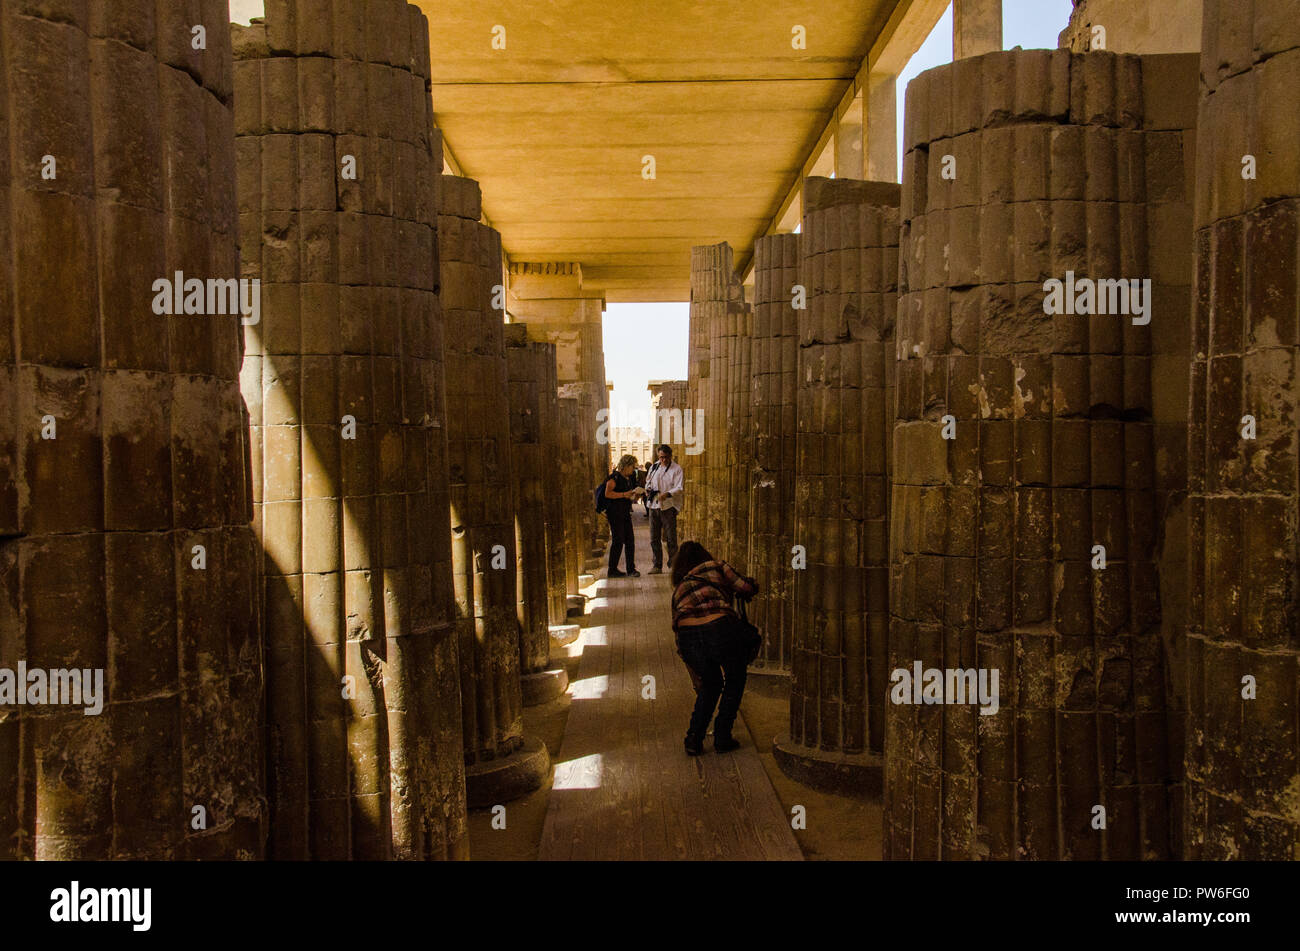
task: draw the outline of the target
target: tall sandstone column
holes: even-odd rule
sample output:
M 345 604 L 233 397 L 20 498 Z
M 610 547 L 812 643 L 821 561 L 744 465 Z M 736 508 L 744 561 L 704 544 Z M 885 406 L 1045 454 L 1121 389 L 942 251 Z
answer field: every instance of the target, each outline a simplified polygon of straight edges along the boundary
M 608 432 L 608 392 L 604 370 L 603 323 L 604 298 L 599 291 L 584 289 L 581 265 L 573 261 L 512 262 L 509 269 L 508 304 L 512 320 L 526 324 L 533 339 L 556 345 L 557 378 L 563 395 L 580 398 L 578 429 L 588 466 L 577 478 L 592 502 L 581 507 L 590 537 L 582 552 L 581 567 L 585 571 L 589 560 L 603 555 L 609 532 L 606 520 L 595 513 L 593 494 L 596 484 L 610 473 L 609 450 Z
M 602 383 L 599 391 L 595 384 L 583 382 L 561 384 L 559 388 L 559 396 L 574 398 L 577 408 L 577 431 L 581 451 L 578 458 L 585 468 L 579 477 L 586 500 L 579 508 L 582 519 L 581 563 L 584 569 L 594 560 L 599 563 L 606 549 L 605 540 L 609 535 L 607 520 L 595 512 L 594 492 L 597 485 L 608 476 L 616 460 L 611 460 L 609 432 L 606 419 L 603 433 L 599 415 L 602 408 L 607 408 L 608 394 Z
M 565 625 L 567 618 L 566 593 L 567 556 L 566 551 L 566 513 L 565 494 L 569 489 L 565 474 L 568 434 L 562 430 L 556 361 L 557 351 L 553 344 L 539 344 L 547 348 L 547 356 L 542 360 L 546 378 L 540 385 L 540 404 L 542 455 L 541 463 L 546 557 L 548 625 Z
M 520 664 L 523 704 L 534 705 L 554 700 L 568 688 L 567 673 L 562 669 L 550 669 L 550 591 L 548 586 L 549 558 L 547 533 L 548 493 L 560 490 L 545 450 L 547 401 L 544 390 L 553 383 L 555 348 L 552 344 L 529 342 L 526 325 L 514 323 L 504 326 L 508 375 L 512 465 L 515 491 L 514 520 L 516 547 L 517 616 L 520 628 Z
M 707 491 L 702 517 L 707 546 L 715 557 L 731 560 L 730 544 L 727 537 L 729 506 L 728 497 L 730 484 L 727 460 L 732 421 L 729 415 L 729 389 L 734 332 L 734 317 L 725 301 L 710 314 L 709 333 L 709 372 L 705 380 L 704 406 L 706 418 L 712 421 L 711 437 L 706 445 Z M 725 281 L 730 273 L 731 255 L 727 248 L 728 271 L 716 275 Z
M 1147 89 L 1140 58 L 1101 52 L 1015 51 L 981 56 L 924 73 L 908 87 L 892 529 L 891 669 L 938 670 L 952 694 L 932 705 L 907 681 L 889 689 L 884 856 L 892 858 L 1094 859 L 1170 857 L 1171 771 L 1157 565 L 1158 503 L 1151 382 L 1152 335 L 1177 341 L 1186 322 L 1186 293 L 1142 292 L 1149 320 L 1112 310 L 1122 298 L 1102 290 L 1107 312 L 1046 312 L 1048 282 L 1148 279 L 1153 273 L 1148 243 L 1147 168 L 1163 183 L 1178 179 L 1179 152 L 1149 153 L 1153 139 L 1144 130 L 1144 97 L 1156 108 L 1172 90 Z M 985 676 L 985 700 L 957 693 L 957 676 L 944 669 Z M 1170 240 L 1186 248 L 1186 228 L 1165 223 Z M 1089 305 L 1080 282 L 1071 303 Z
M 798 279 L 800 237 L 796 233 L 761 237 L 755 244 L 755 299 L 751 391 L 754 449 L 754 465 L 750 490 L 749 539 L 749 571 L 761 585 L 749 618 L 764 634 L 762 649 L 751 670 L 779 674 L 789 674 L 794 604 L 792 554 L 794 527 L 797 356 L 799 351 L 794 292 Z
M 458 408 L 448 418 L 452 554 L 460 654 L 462 710 L 469 805 L 473 807 L 496 805 L 537 788 L 550 770 L 546 746 L 524 736 L 520 679 L 520 629 L 517 615 L 516 544 L 508 378 L 503 313 L 496 305 L 504 295 L 500 234 L 481 222 L 481 193 L 475 180 L 443 175 L 438 196 L 438 234 L 448 403 Z
M 726 558 L 749 572 L 749 491 L 753 468 L 752 403 L 751 382 L 754 317 L 752 305 L 729 309 L 728 317 L 729 351 L 728 355 L 727 414 L 728 418 L 726 450 L 727 492 Z
M 560 437 L 558 444 L 563 455 L 564 501 L 565 512 L 564 527 L 566 615 L 568 611 L 568 597 L 580 598 L 578 581 L 585 568 L 586 548 L 584 541 L 585 528 L 588 523 L 588 510 L 594 508 L 594 496 L 588 491 L 585 478 L 590 467 L 584 456 L 579 431 L 579 405 L 575 396 L 558 396 Z
M 794 544 L 806 550 L 806 567 L 794 569 L 790 731 L 773 746 L 777 761 L 788 774 L 814 785 L 860 794 L 878 792 L 881 786 L 888 627 L 888 531 L 890 433 L 894 395 L 894 323 L 897 301 L 899 187 L 895 184 L 812 177 L 805 182 L 799 282 L 807 289 L 807 309 L 799 314 L 795 515 Z
M 320 4 L 271 1 L 264 23 L 234 27 L 240 209 L 244 276 L 262 280 L 262 322 L 248 328 L 242 391 L 253 418 L 255 524 L 263 545 L 267 636 L 267 708 L 273 857 L 290 859 L 466 858 L 467 847 L 456 640 L 452 623 L 446 468 L 435 199 L 441 168 L 441 143 L 431 124 L 427 22 L 418 9 L 397 0 Z
M 8 694 L 0 707 L 0 859 L 227 859 L 263 857 L 266 823 L 259 729 L 262 680 L 260 630 L 254 593 L 257 543 L 250 527 L 247 428 L 237 384 L 242 351 L 239 318 L 234 310 L 157 314 L 154 281 L 237 279 L 231 56 L 224 6 L 209 4 L 210 17 L 187 17 L 149 2 L 4 5 L 0 18 L 0 347 L 0 668 L 11 673 L 75 669 L 102 677 L 98 716 L 30 693 L 25 707 Z M 190 48 L 194 25 L 207 28 L 207 50 Z
M 1300 678 L 1300 486 L 1296 485 L 1300 452 L 1300 314 L 1297 310 L 1297 272 L 1300 268 L 1300 129 L 1295 112 L 1295 91 L 1300 85 L 1300 17 L 1287 0 L 1207 1 L 1204 16 L 1197 185 L 1189 470 L 1190 539 L 1186 855 L 1192 859 L 1294 859 L 1300 857 L 1300 730 L 1297 726 L 1297 683 Z M 1243 177 L 1245 156 L 1253 156 L 1256 177 Z M 1247 415 L 1255 421 L 1254 439 L 1242 438 Z M 1247 676 L 1253 680 L 1253 699 L 1245 699 Z
M 733 308 L 738 311 L 743 291 L 734 273 L 732 248 L 726 243 L 692 248 L 691 297 L 688 364 L 689 399 L 694 412 L 693 429 L 700 450 L 690 466 L 690 483 L 684 491 L 682 513 L 686 526 L 678 531 L 680 540 L 693 539 L 705 545 L 716 557 L 725 558 L 727 515 L 727 460 L 728 392 L 726 383 L 728 354 L 724 352 L 728 315 Z

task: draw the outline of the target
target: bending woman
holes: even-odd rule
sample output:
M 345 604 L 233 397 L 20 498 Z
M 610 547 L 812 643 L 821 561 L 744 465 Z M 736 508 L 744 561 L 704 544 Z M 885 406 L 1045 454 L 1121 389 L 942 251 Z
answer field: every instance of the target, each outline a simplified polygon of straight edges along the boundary
M 684 542 L 673 560 L 671 577 L 674 588 L 672 600 L 673 622 L 679 654 L 688 667 L 697 696 L 684 744 L 686 753 L 693 756 L 703 753 L 703 740 L 717 705 L 718 709 L 714 727 L 714 750 L 720 754 L 740 747 L 732 733 L 747 678 L 745 647 L 738 629 L 739 618 L 732 606 L 733 597 L 750 598 L 759 591 L 756 581 L 740 574 L 726 562 L 718 561 L 697 541 Z

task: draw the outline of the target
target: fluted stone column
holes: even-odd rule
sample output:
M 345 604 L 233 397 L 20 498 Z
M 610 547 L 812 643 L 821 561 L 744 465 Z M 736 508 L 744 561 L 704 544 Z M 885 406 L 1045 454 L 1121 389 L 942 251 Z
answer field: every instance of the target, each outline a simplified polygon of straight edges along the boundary
M 224 16 L 188 17 L 152 2 L 4 5 L 0 18 L 0 339 L 0 668 L 9 676 L 76 668 L 89 676 L 77 705 L 55 705 L 53 695 L 28 693 L 34 680 L 7 683 L 0 702 L 0 859 L 254 859 L 263 857 L 267 818 L 258 728 L 261 712 L 261 636 L 255 589 L 257 543 L 251 530 L 246 421 L 236 382 L 242 354 L 240 318 L 234 310 L 169 315 L 154 308 L 158 280 L 229 280 L 238 278 L 229 38 Z M 207 50 L 190 48 L 195 24 L 207 29 Z M 17 706 L 16 689 L 35 705 Z
M 468 802 L 471 807 L 492 806 L 536 789 L 548 774 L 549 758 L 544 744 L 524 736 L 520 679 L 520 629 L 517 615 L 516 562 L 508 376 L 502 311 L 496 308 L 503 279 L 500 235 L 481 223 L 481 198 L 477 182 L 448 175 L 441 178 L 438 227 L 448 404 L 457 408 L 448 416 L 453 572 L 456 596 Z
M 577 407 L 577 434 L 582 452 L 579 457 L 585 468 L 580 476 L 587 502 L 579 506 L 582 522 L 582 540 L 581 563 L 584 570 L 590 565 L 603 563 L 609 532 L 606 517 L 595 512 L 594 493 L 597 484 L 608 475 L 615 460 L 610 460 L 610 441 L 607 433 L 601 434 L 602 425 L 598 417 L 599 411 L 607 406 L 607 394 L 603 387 L 598 391 L 595 384 L 579 382 L 563 384 L 559 388 L 559 396 L 575 398 Z
M 798 284 L 799 234 L 783 234 L 759 238 L 755 245 L 755 296 L 751 396 L 754 427 L 754 467 L 751 480 L 749 526 L 749 569 L 761 586 L 749 616 L 763 633 L 763 647 L 750 671 L 789 675 L 794 603 L 792 598 L 796 419 L 796 371 L 798 343 L 794 289 Z
M 1300 338 L 1296 275 L 1300 267 L 1300 144 L 1294 94 L 1300 80 L 1300 33 L 1294 4 L 1282 0 L 1206 1 L 1204 17 L 1197 182 L 1189 472 L 1190 484 L 1186 857 L 1192 859 L 1295 859 L 1300 853 L 1300 732 L 1297 726 L 1297 682 L 1300 677 L 1300 609 L 1295 578 L 1300 557 L 1298 461 L 1300 457 L 1300 390 L 1297 383 Z M 1254 177 L 1243 176 L 1245 156 L 1255 159 Z M 1254 422 L 1253 438 L 1243 438 L 1248 416 Z
M 749 561 L 749 491 L 753 467 L 752 402 L 751 381 L 754 317 L 752 305 L 730 310 L 728 317 L 728 334 L 730 338 L 728 352 L 726 472 L 727 497 L 726 559 L 748 571 Z
M 517 615 L 520 628 L 520 667 L 523 704 L 534 705 L 554 700 L 568 688 L 567 672 L 550 666 L 550 593 L 548 585 L 549 560 L 547 530 L 548 493 L 561 491 L 546 446 L 545 415 L 550 406 L 545 390 L 554 393 L 553 380 L 555 354 L 554 345 L 530 342 L 524 324 L 509 324 L 504 327 L 507 358 L 516 544 Z
M 691 538 L 704 544 L 717 557 L 729 559 L 727 538 L 730 486 L 727 462 L 729 399 L 730 345 L 739 315 L 744 311 L 743 290 L 734 272 L 732 249 L 727 243 L 692 248 L 692 279 L 688 364 L 689 399 L 696 412 L 694 431 L 701 452 L 692 458 L 691 470 L 695 475 L 692 488 L 685 493 L 682 512 L 686 525 L 678 530 L 681 541 Z
M 578 580 L 583 570 L 586 546 L 583 541 L 584 528 L 587 523 L 586 502 L 587 494 L 585 477 L 589 468 L 582 454 L 581 442 L 578 434 L 579 410 L 577 397 L 560 396 L 558 400 L 559 408 L 560 446 L 563 457 L 565 488 L 563 495 L 565 508 L 564 527 L 566 614 L 572 611 L 570 598 L 580 598 Z M 594 495 L 591 504 L 594 508 Z
M 897 297 L 898 185 L 812 177 L 805 182 L 799 282 L 807 289 L 807 310 L 799 312 L 795 513 L 794 544 L 804 549 L 807 567 L 794 569 L 790 733 L 777 739 L 773 752 L 784 771 L 810 784 L 856 794 L 878 793 L 881 786 L 888 629 L 888 513 L 890 482 L 890 425 L 894 396 L 894 321 Z
M 716 359 L 711 352 L 715 325 L 725 317 L 726 275 L 731 269 L 731 248 L 725 244 L 692 248 L 691 271 L 691 296 L 689 316 L 688 383 L 689 400 L 703 428 L 700 433 L 699 452 L 692 463 L 693 485 L 685 495 L 679 518 L 679 540 L 694 539 L 707 547 L 716 542 L 710 535 L 711 525 L 708 512 L 712 501 L 712 477 L 713 455 L 722 450 L 720 446 L 715 447 L 711 438 L 716 420 L 711 417 L 711 403 Z M 726 430 L 719 428 L 716 433 L 723 436 Z
M 242 392 L 252 415 L 257 530 L 265 550 L 263 570 L 267 623 L 267 710 L 273 857 L 290 859 L 432 859 L 468 857 L 456 644 L 452 622 L 447 503 L 448 496 L 435 205 L 441 167 L 441 141 L 431 126 L 427 21 L 416 7 L 398 1 L 318 3 L 271 1 L 264 22 L 234 27 L 240 206 L 244 276 L 262 280 L 263 320 L 248 328 Z
M 569 490 L 564 477 L 568 434 L 562 431 L 558 390 L 556 348 L 553 344 L 539 344 L 548 352 L 542 363 L 546 375 L 541 385 L 541 424 L 543 484 L 543 505 L 546 534 L 547 612 L 549 626 L 566 625 L 566 577 L 567 569 L 565 492 Z
M 706 418 L 712 421 L 713 430 L 707 434 L 705 461 L 707 469 L 706 491 L 701 518 L 706 545 L 717 558 L 730 559 L 730 546 L 727 536 L 729 507 L 728 494 L 730 487 L 727 456 L 732 421 L 729 416 L 729 387 L 732 345 L 734 340 L 734 319 L 724 301 L 713 308 L 709 320 L 709 371 L 705 381 L 703 404 Z M 728 272 L 719 270 L 713 275 L 725 282 Z M 730 248 L 727 248 L 727 267 L 730 268 Z
M 1171 306 L 1157 294 L 1146 325 L 1129 314 L 1044 312 L 1049 280 L 1148 279 L 1147 167 L 1142 63 L 1134 56 L 1025 51 L 990 54 L 925 72 L 908 87 L 892 532 L 891 670 L 969 670 L 985 677 L 987 703 L 961 695 L 930 705 L 905 681 L 889 688 L 884 855 L 893 858 L 1077 859 L 1169 856 L 1170 777 L 1156 546 L 1159 531 L 1150 363 L 1152 333 L 1177 335 L 1186 321 L 1183 296 Z
M 674 459 L 681 465 L 689 453 L 688 439 L 690 423 L 688 382 L 684 380 L 652 381 L 648 388 L 652 394 L 652 405 L 655 412 L 654 427 L 652 437 L 652 454 L 661 445 L 666 444 L 673 448 Z

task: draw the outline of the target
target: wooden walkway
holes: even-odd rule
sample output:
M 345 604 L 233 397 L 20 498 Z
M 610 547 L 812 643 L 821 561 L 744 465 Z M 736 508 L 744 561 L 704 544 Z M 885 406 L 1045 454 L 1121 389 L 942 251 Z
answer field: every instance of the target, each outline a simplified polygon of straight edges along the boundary
M 799 860 L 803 857 L 781 805 L 762 766 L 742 716 L 733 731 L 743 745 L 734 753 L 715 755 L 709 736 L 702 757 L 687 757 L 681 745 L 695 698 L 689 677 L 676 651 L 670 621 L 670 583 L 667 575 L 647 575 L 651 563 L 647 522 L 635 513 L 637 566 L 643 577 L 597 581 L 597 599 L 589 604 L 579 671 L 570 688 L 573 699 L 557 764 L 538 858 L 545 860 Z M 643 699 L 647 677 L 653 677 L 654 699 Z

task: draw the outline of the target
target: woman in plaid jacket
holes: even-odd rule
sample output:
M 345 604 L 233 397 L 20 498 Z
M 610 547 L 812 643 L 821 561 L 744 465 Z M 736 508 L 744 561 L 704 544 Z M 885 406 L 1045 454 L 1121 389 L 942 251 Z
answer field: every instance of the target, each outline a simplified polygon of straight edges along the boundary
M 673 621 L 678 651 L 690 673 L 697 697 L 684 743 L 688 756 L 703 753 L 703 742 L 710 720 L 714 718 L 714 750 L 719 753 L 729 752 L 740 746 L 731 734 L 747 678 L 747 657 L 739 629 L 739 618 L 732 604 L 734 597 L 751 598 L 759 591 L 756 581 L 739 573 L 725 561 L 717 561 L 699 542 L 687 541 L 682 545 L 673 561 L 671 578 L 674 588 L 672 599 Z

